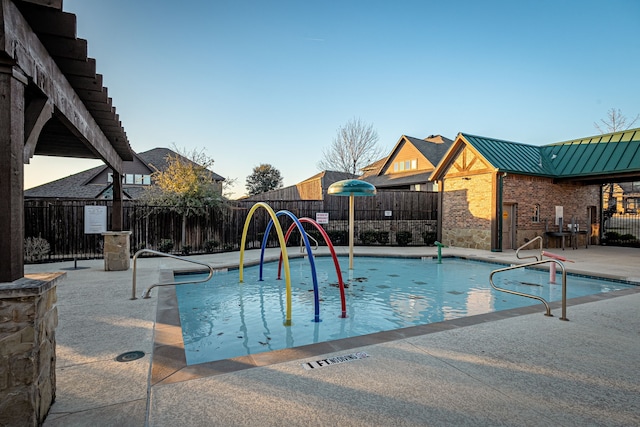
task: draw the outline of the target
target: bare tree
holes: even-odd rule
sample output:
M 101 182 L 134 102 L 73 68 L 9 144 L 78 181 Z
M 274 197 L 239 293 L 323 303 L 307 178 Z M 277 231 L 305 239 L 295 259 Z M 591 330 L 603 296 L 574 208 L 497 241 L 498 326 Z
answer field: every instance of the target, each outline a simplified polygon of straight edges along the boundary
M 597 122 L 594 122 L 594 125 L 601 134 L 616 132 L 625 130 L 631 128 L 640 117 L 639 113 L 634 119 L 627 123 L 627 117 L 623 115 L 619 109 L 611 108 L 607 113 L 607 119 L 600 119 L 601 125 Z M 607 208 L 603 208 L 603 231 L 606 229 L 608 220 L 614 215 L 616 215 L 617 207 L 614 195 L 614 182 L 606 184 L 603 188 L 603 192 L 608 191 L 608 204 Z
M 317 165 L 320 170 L 330 170 L 357 174 L 365 166 L 372 163 L 382 157 L 383 153 L 382 149 L 377 145 L 379 138 L 377 133 L 373 128 L 372 124 L 367 125 L 359 119 L 354 118 L 338 129 L 337 134 L 328 150 L 323 149 L 323 160 L 319 161 Z
M 632 127 L 640 118 L 640 114 L 639 114 L 629 122 L 628 121 L 627 117 L 622 114 L 620 109 L 611 108 L 607 113 L 607 119 L 601 119 L 599 123 L 594 121 L 594 125 L 599 132 L 603 134 L 608 133 L 621 131 L 626 130 Z

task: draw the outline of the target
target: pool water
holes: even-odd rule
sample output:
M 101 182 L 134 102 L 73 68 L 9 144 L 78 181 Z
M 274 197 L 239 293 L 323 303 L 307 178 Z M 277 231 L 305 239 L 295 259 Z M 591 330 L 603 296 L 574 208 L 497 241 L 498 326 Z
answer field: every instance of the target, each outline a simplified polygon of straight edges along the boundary
M 308 258 L 290 259 L 292 307 L 292 326 L 284 326 L 286 310 L 286 280 L 277 280 L 278 262 L 264 264 L 263 281 L 259 281 L 259 267 L 255 266 L 244 268 L 244 282 L 240 284 L 238 270 L 217 272 L 209 282 L 176 286 L 177 296 L 187 364 L 191 365 L 246 355 L 379 332 L 537 304 L 545 311 L 540 301 L 496 291 L 489 284 L 489 274 L 503 265 L 445 257 L 440 265 L 434 259 L 360 257 L 355 259 L 354 270 L 347 270 L 347 259 L 340 259 L 345 287 L 348 318 L 341 318 L 340 295 L 335 267 L 330 257 L 316 257 L 315 261 L 320 299 L 320 322 L 314 322 L 314 295 L 311 269 Z M 496 274 L 493 281 L 497 286 L 539 296 L 549 301 L 560 301 L 562 295 L 561 276 L 559 272 L 555 284 L 549 284 L 549 272 L 529 269 L 518 269 Z M 633 285 L 607 280 L 567 275 L 567 298 L 629 288 Z

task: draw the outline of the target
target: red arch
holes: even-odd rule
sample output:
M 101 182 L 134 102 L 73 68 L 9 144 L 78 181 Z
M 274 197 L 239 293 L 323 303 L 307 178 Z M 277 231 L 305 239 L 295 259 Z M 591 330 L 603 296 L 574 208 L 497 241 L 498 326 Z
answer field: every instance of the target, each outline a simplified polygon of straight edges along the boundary
M 332 243 L 326 231 L 314 220 L 310 218 L 304 217 L 297 219 L 302 223 L 308 223 L 314 226 L 321 234 L 325 240 L 332 256 L 336 270 L 339 285 L 341 300 L 342 313 L 340 317 L 344 318 L 348 317 L 346 311 L 346 301 L 344 288 L 344 284 L 338 260 Z M 296 226 L 294 222 L 287 231 L 284 239 L 286 244 L 290 235 Z M 281 279 L 281 267 L 283 259 L 283 255 L 281 251 L 279 262 L 278 271 L 278 279 Z M 300 230 L 301 234 L 305 230 Z M 309 256 L 313 256 L 311 253 Z

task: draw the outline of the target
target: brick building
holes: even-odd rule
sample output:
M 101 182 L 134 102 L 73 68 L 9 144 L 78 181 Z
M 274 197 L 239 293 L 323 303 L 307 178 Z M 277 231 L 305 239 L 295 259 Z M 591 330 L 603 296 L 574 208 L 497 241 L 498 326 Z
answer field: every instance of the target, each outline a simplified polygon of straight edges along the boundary
M 429 179 L 437 182 L 441 198 L 441 241 L 448 245 L 498 251 L 516 248 L 537 236 L 544 236 L 546 245 L 560 245 L 565 236 L 553 236 L 561 232 L 574 232 L 578 245 L 598 243 L 603 184 L 612 181 L 637 181 L 640 176 L 640 128 L 625 131 L 541 146 L 536 146 L 460 133 Z

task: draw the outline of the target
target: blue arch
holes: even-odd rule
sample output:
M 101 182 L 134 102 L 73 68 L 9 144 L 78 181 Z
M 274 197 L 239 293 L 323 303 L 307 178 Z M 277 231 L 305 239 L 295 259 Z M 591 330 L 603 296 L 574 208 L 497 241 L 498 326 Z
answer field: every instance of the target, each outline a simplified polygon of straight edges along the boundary
M 302 237 L 307 251 L 312 273 L 314 292 L 314 301 L 315 315 L 313 321 L 316 322 L 320 322 L 319 293 L 316 270 L 315 263 L 308 238 L 299 220 L 294 214 L 287 210 L 281 210 L 276 213 L 276 217 L 284 215 L 289 216 L 295 223 Z M 263 271 L 264 253 L 270 231 L 274 223 L 273 218 L 268 224 L 265 230 L 261 247 L 259 271 L 259 280 L 263 281 Z

